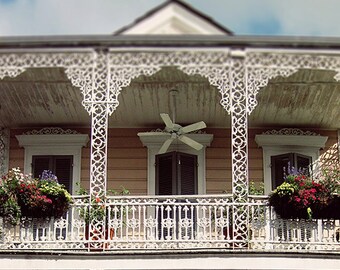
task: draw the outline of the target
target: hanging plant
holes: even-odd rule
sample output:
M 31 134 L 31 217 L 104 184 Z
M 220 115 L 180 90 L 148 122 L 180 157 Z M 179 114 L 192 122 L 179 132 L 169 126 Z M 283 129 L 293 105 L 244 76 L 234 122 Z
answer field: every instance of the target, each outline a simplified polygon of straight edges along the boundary
M 332 208 L 340 206 L 337 194 L 333 194 L 335 185 L 333 180 L 332 182 L 332 186 L 327 182 L 322 179 L 315 180 L 301 173 L 296 174 L 290 174 L 286 176 L 285 181 L 272 192 L 269 197 L 269 203 L 274 209 L 277 214 L 282 218 L 300 218 L 304 219 L 321 218 L 337 218 L 337 216 L 331 214 Z
M 72 201 L 71 195 L 68 192 L 63 185 L 59 184 L 56 177 L 49 171 L 44 171 L 40 179 L 35 179 L 30 176 L 32 175 L 24 175 L 18 168 L 14 168 L 2 177 L 0 185 L 0 201 L 1 205 L 0 210 L 0 214 L 4 219 L 6 221 L 13 225 L 18 224 L 21 217 L 32 218 L 60 218 L 68 209 Z M 49 178 L 45 176 L 49 174 Z

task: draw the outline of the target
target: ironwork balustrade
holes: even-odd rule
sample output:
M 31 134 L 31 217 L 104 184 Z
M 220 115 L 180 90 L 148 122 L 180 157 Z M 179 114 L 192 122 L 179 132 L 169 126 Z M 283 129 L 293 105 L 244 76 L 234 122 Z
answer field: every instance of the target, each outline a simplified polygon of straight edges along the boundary
M 335 251 L 340 251 L 340 225 L 339 220 L 284 220 L 277 217 L 275 213 L 268 204 L 267 197 L 263 196 L 253 196 L 249 198 L 247 203 L 234 203 L 231 195 L 204 195 L 200 196 L 136 196 L 108 197 L 103 207 L 105 215 L 85 214 L 90 208 L 88 196 L 75 196 L 73 206 L 63 218 L 56 220 L 52 219 L 38 220 L 23 218 L 18 226 L 13 226 L 1 221 L 1 233 L 0 250 L 73 250 L 105 251 L 126 250 L 167 250 L 220 249 L 283 250 L 293 250 L 313 252 L 322 250 Z M 241 227 L 234 222 L 236 213 L 245 219 L 249 231 L 248 239 L 244 241 Z M 88 217 L 96 220 L 88 225 Z

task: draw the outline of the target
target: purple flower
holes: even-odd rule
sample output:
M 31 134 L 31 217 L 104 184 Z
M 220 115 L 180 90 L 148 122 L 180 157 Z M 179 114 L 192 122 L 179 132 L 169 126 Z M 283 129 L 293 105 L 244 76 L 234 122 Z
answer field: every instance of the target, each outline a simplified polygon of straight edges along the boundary
M 48 181 L 53 182 L 58 182 L 57 176 L 53 174 L 50 170 L 44 170 L 40 176 L 40 180 Z

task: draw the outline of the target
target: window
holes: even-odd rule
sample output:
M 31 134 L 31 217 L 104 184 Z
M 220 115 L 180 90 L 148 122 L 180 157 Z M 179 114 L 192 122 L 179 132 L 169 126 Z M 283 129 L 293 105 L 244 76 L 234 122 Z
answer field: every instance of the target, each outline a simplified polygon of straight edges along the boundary
M 72 157 L 72 161 L 64 161 L 62 162 L 69 162 L 73 165 L 70 167 L 71 171 L 69 184 L 70 191 L 74 193 L 77 189 L 76 182 L 80 182 L 81 168 L 81 161 L 82 147 L 86 146 L 89 139 L 87 134 L 48 134 L 28 135 L 18 135 L 15 137 L 19 140 L 19 145 L 25 148 L 24 173 L 34 173 L 32 165 L 34 163 L 39 164 L 33 161 L 34 157 L 38 156 L 43 157 L 41 156 L 49 157 L 64 156 Z M 58 176 L 59 180 L 65 176 Z M 58 164 L 63 160 L 57 160 Z
M 57 176 L 59 183 L 64 185 L 69 192 L 72 193 L 72 172 L 73 160 L 73 156 L 32 156 L 32 173 L 33 177 L 37 178 L 41 175 L 44 170 L 50 170 L 53 174 Z
M 197 194 L 205 194 L 206 190 L 206 185 L 205 180 L 206 176 L 205 172 L 206 156 L 205 158 L 206 147 L 210 145 L 213 139 L 213 134 L 188 134 L 189 137 L 200 143 L 204 145 L 202 149 L 198 151 L 180 142 L 170 145 L 169 151 L 175 151 L 189 154 L 197 156 Z M 140 136 L 140 140 L 142 141 L 143 145 L 148 148 L 148 195 L 156 195 L 156 157 L 160 148 L 164 142 L 168 137 L 166 136 Z
M 273 189 L 280 185 L 284 182 L 284 176 L 287 172 L 288 166 L 293 167 L 298 170 L 302 170 L 306 172 L 307 173 L 309 173 L 309 166 L 312 162 L 312 158 L 311 156 L 307 156 L 297 153 L 288 153 L 284 154 L 272 156 L 271 157 L 271 175 L 272 187 Z
M 172 152 L 163 154 L 156 155 L 156 195 L 188 195 L 197 194 L 197 156 L 179 152 Z
M 173 151 L 168 153 L 156 155 L 156 195 L 190 195 L 197 194 L 197 156 L 185 153 Z M 170 237 L 174 237 L 178 238 L 180 233 L 182 237 L 193 235 L 192 229 L 196 230 L 196 227 L 191 228 L 187 228 L 186 235 L 185 234 L 185 230 L 181 231 L 179 228 L 179 224 L 173 228 L 166 228 L 162 227 L 162 221 L 170 217 L 173 218 L 175 214 L 177 222 L 181 219 L 189 219 L 196 220 L 196 214 L 179 208 L 177 211 L 173 209 L 173 205 L 169 204 L 169 208 L 173 211 L 163 211 L 159 208 L 158 216 L 161 217 L 158 225 L 159 239 Z M 192 223 L 196 225 L 196 222 Z
M 263 175 L 264 179 L 265 193 L 268 194 L 282 181 L 283 167 L 287 167 L 289 161 L 295 167 L 300 168 L 298 167 L 304 168 L 318 159 L 320 149 L 324 148 L 328 137 L 317 135 L 311 132 L 304 131 L 297 129 L 283 129 L 279 130 L 267 131 L 266 133 L 255 136 L 255 140 L 259 147 L 262 147 L 263 153 Z M 273 180 L 277 178 L 279 180 Z

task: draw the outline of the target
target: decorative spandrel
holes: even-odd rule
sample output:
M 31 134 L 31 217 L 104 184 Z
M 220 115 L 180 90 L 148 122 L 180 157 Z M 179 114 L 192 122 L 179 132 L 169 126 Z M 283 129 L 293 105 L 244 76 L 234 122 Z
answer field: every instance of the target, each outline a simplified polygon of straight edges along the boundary
M 332 70 L 337 72 L 333 79 L 340 80 L 340 58 L 339 54 L 332 54 L 328 52 L 324 55 L 309 53 L 298 53 L 297 51 L 283 50 L 260 51 L 254 50 L 248 50 L 246 54 L 244 64 L 246 75 L 246 87 L 248 91 L 248 100 L 247 113 L 249 114 L 254 110 L 257 105 L 256 97 L 261 88 L 268 84 L 269 80 L 278 76 L 287 77 L 298 71 L 300 69 L 309 69 Z

